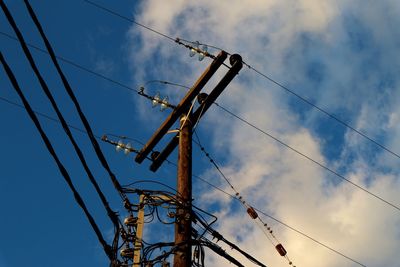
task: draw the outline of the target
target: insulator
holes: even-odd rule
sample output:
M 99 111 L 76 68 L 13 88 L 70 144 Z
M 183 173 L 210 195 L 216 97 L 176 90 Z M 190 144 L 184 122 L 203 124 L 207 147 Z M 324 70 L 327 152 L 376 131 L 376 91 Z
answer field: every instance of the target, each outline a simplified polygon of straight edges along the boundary
M 161 111 L 163 111 L 168 108 L 168 98 L 169 100 L 168 96 L 167 96 L 163 98 L 160 108 Z
M 152 102 L 152 106 L 153 108 L 157 106 L 160 102 L 161 101 L 160 94 L 158 91 L 155 96 L 153 98 Z
M 124 145 L 124 143 L 120 140 L 119 140 L 116 146 L 116 151 L 119 152 L 123 149 Z
M 192 57 L 196 54 L 199 48 L 199 41 L 196 41 L 193 45 L 193 47 L 190 51 L 189 56 Z
M 135 242 L 136 238 L 136 235 L 127 233 L 126 232 L 122 232 L 124 233 L 121 233 L 121 239 L 125 241 L 126 242 Z
M 199 104 L 203 104 L 203 102 L 207 99 L 208 95 L 207 93 L 200 93 L 197 97 L 198 102 Z
M 132 147 L 130 143 L 127 143 L 127 145 L 125 145 L 124 152 L 125 155 L 128 155 L 131 151 Z
M 231 66 L 233 66 L 236 62 L 241 61 L 242 61 L 242 57 L 238 54 L 235 54 L 231 55 L 229 59 Z
M 285 256 L 287 253 L 287 252 L 283 246 L 282 244 L 278 244 L 277 246 L 276 244 L 276 249 L 281 256 Z
M 257 212 L 255 211 L 253 207 L 249 207 L 247 210 L 247 212 L 252 219 L 256 219 L 258 216 Z
M 128 226 L 136 226 L 137 224 L 138 219 L 137 217 L 133 217 L 132 215 L 130 216 L 125 218 L 124 220 L 124 224 Z
M 134 249 L 132 248 L 123 248 L 125 249 L 121 249 L 120 252 L 121 257 L 129 258 L 133 258 L 134 254 Z
M 208 48 L 207 45 L 203 45 L 201 50 L 203 51 L 199 53 L 199 55 L 198 60 L 201 61 L 204 59 L 207 53 Z

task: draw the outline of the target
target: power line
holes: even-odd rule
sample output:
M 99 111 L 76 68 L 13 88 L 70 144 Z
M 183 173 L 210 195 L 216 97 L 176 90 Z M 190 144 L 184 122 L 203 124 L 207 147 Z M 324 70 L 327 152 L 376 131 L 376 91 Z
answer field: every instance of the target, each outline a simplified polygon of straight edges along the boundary
M 119 222 L 118 217 L 114 211 L 111 208 L 105 196 L 101 190 L 97 182 L 88 166 L 84 156 L 81 150 L 74 139 L 67 125 L 65 120 L 60 111 L 46 83 L 42 77 L 27 47 L 24 43 L 24 39 L 6 5 L 2 3 L 3 5 L 1 6 L 5 15 L 8 21 L 14 30 L 17 35 L 20 42 L 25 55 L 29 62 L 34 72 L 37 77 L 44 92 L 50 101 L 62 125 L 64 130 L 71 142 L 79 158 L 90 181 L 94 187 L 97 193 L 100 198 L 103 205 L 106 210 L 109 217 L 114 225 L 116 232 L 119 232 Z M 27 5 L 28 9 L 30 8 L 29 3 L 25 2 Z M 117 245 L 117 243 L 113 241 L 113 245 Z M 31 16 L 33 11 L 30 9 Z M 19 92 L 20 98 L 22 98 L 21 94 Z M 18 86 L 14 84 L 14 88 Z
M 91 142 L 95 152 L 99 160 L 103 167 L 107 172 L 115 188 L 123 200 L 125 202 L 130 203 L 126 196 L 122 193 L 122 189 L 120 184 L 113 172 L 112 172 L 104 155 L 102 152 L 98 143 L 94 137 L 92 130 L 88 121 L 82 111 L 79 103 L 67 79 L 61 69 L 58 63 L 57 59 L 53 50 L 35 14 L 28 1 L 24 0 L 25 5 L 26 5 L 30 15 L 36 26 L 45 44 L 46 48 L 59 75 L 66 91 L 73 103 L 83 124 L 85 128 L 88 133 L 88 136 Z M 21 43 L 25 43 L 23 39 L 19 38 Z M 30 52 L 29 51 L 25 44 L 24 46 L 26 51 Z
M 37 116 L 42 117 L 48 120 L 61 124 L 60 120 L 59 120 L 44 113 L 34 110 L 33 111 Z M 0 100 L 16 107 L 18 107 L 22 109 L 26 109 L 25 108 L 24 106 L 4 97 L 0 96 Z M 124 136 L 118 135 L 111 133 L 107 133 L 107 135 L 122 139 L 126 138 L 127 139 L 131 140 L 142 145 L 145 144 L 137 139 Z M 67 124 L 68 127 L 74 130 L 84 134 L 88 133 L 83 129 L 75 126 L 71 124 Z M 102 136 L 101 136 L 94 134 L 94 137 L 99 140 L 102 140 Z
M 168 39 L 174 42 L 176 41 L 176 39 L 170 36 L 145 25 L 134 20 L 130 18 L 120 14 L 114 11 L 99 4 L 92 1 L 87 0 L 83 0 L 83 2 L 85 2 L 97 8 L 107 12 L 126 21 L 133 23 L 138 26 L 139 26 L 156 34 Z
M 140 89 L 132 87 L 119 81 L 95 71 L 73 61 L 59 55 L 55 55 L 57 59 L 65 63 L 83 71 L 98 77 L 102 79 L 112 83 L 124 89 L 138 93 L 140 93 Z M 144 86 L 156 82 L 167 85 L 170 85 L 187 89 L 191 88 L 190 87 L 173 82 L 162 80 L 151 80 L 144 83 Z M 30 43 L 26 43 L 27 46 L 39 52 L 49 55 L 49 52 L 35 45 Z M 7 33 L 0 31 L 0 35 L 14 41 L 18 41 L 17 38 Z
M 46 146 L 49 152 L 55 161 L 58 167 L 61 174 L 73 193 L 75 199 L 78 204 L 84 212 L 90 224 L 94 231 L 106 254 L 112 262 L 114 258 L 112 251 L 111 246 L 107 244 L 100 230 L 93 217 L 88 210 L 82 198 L 79 193 L 76 189 L 73 183 L 69 174 L 61 162 L 56 153 L 49 139 L 42 128 L 38 119 L 37 118 L 19 86 L 17 81 L 15 77 L 7 63 L 3 57 L 2 53 L 0 51 L 0 59 L 3 66 L 15 90 L 18 94 L 22 101 L 27 112 L 40 134 L 42 139 Z M 8 11 L 3 1 L 0 1 L 0 4 L 6 15 Z
M 287 87 L 285 86 L 281 83 L 273 79 L 267 75 L 256 69 L 244 62 L 244 66 L 245 65 L 250 69 L 254 71 L 269 81 L 273 83 L 282 89 L 296 97 L 305 103 L 309 105 L 330 118 L 341 124 L 347 128 L 353 131 L 364 138 L 373 143 L 382 149 L 386 151 L 396 157 L 400 159 L 400 155 L 392 150 L 383 145 L 377 141 L 368 136 L 362 132 L 354 128 L 354 127 L 340 119 L 336 116 L 330 113 L 324 109 L 318 106 Z
M 66 122 L 49 90 L 42 77 L 38 76 L 38 77 L 43 88 L 46 92 L 46 94 L 49 98 L 60 120 L 62 126 L 65 132 L 70 140 L 87 175 L 90 181 L 94 187 L 102 202 L 106 210 L 109 217 L 118 231 L 119 227 L 118 217 L 115 212 L 111 208 L 107 200 L 90 169 L 82 152 L 72 135 L 72 134 Z M 35 16 L 31 7 L 27 1 L 25 1 L 29 12 L 35 22 L 38 22 Z M 32 65 L 33 59 L 31 55 L 29 60 Z M 39 73 L 35 66 L 35 74 L 38 75 Z M 27 49 L 26 44 L 24 47 L 24 51 L 28 50 Z M 22 41 L 22 35 L 19 33 L 21 39 Z
M 143 28 L 156 34 L 160 36 L 170 40 L 179 45 L 181 45 L 187 48 L 195 53 L 199 53 L 200 54 L 204 57 L 208 57 L 214 59 L 215 59 L 215 56 L 211 54 L 206 51 L 192 45 L 195 42 L 188 41 L 184 39 L 180 38 L 174 38 L 168 35 L 136 21 L 119 13 L 112 10 L 106 7 L 92 1 L 86 0 L 81 0 L 97 8 L 107 12 L 117 17 L 129 22 L 133 23 L 138 26 Z M 227 68 L 231 68 L 229 66 L 223 63 L 223 65 L 227 67 Z
M 336 171 L 317 161 L 298 150 L 287 144 L 264 130 L 263 130 L 254 124 L 242 118 L 215 102 L 213 103 L 235 118 L 260 132 L 265 135 L 274 140 L 285 147 L 298 154 L 322 168 L 354 186 L 359 189 L 381 201 L 394 208 L 400 211 L 400 207 L 384 199 L 376 194 L 357 184 L 351 181 L 351 180 L 340 174 Z
M 269 218 L 289 229 L 303 236 L 335 253 L 352 261 L 362 266 L 366 266 L 350 257 L 327 245 L 305 233 L 288 224 L 281 220 L 276 218 L 261 210 L 253 206 L 254 209 Z M 219 187 L 211 183 L 207 180 L 197 175 L 193 174 L 193 177 L 197 179 L 223 194 L 224 194 L 237 201 L 240 201 L 235 195 L 231 194 Z M 37 115 L 44 118 L 54 122 L 60 123 L 60 121 L 46 114 L 36 111 L 32 111 Z M 0 100 L 1 100 L 12 105 L 20 108 L 25 109 L 25 107 L 6 98 L 0 96 Z M 68 126 L 73 129 L 77 131 L 82 133 L 86 133 L 86 131 L 82 129 L 69 124 Z M 143 145 L 144 143 L 134 138 L 126 137 L 126 138 L 134 141 L 139 143 Z M 167 163 L 171 165 L 176 166 L 176 164 L 167 159 Z M 149 182 L 163 184 L 159 182 L 146 180 L 145 182 Z M 121 136 L 113 134 L 107 134 L 116 137 L 121 137 Z M 101 136 L 95 135 L 97 139 L 101 140 Z M 141 180 L 137 182 L 142 182 Z M 126 185 L 125 187 L 130 185 Z

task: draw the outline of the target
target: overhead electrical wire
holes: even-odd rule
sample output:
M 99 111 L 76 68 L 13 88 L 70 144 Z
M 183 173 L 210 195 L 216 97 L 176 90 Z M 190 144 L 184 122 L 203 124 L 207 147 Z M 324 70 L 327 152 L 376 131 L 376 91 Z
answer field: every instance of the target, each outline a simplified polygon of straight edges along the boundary
M 1 52 L 0 53 L 0 60 L 15 90 L 21 99 L 26 110 L 29 116 L 33 122 L 39 133 L 49 152 L 55 161 L 58 167 L 61 174 L 71 190 L 77 203 L 81 208 L 85 214 L 98 239 L 110 261 L 113 261 L 115 258 L 113 254 L 111 246 L 106 242 L 100 230 L 93 217 L 87 208 L 85 203 L 79 193 L 76 189 L 67 170 L 61 162 L 56 153 L 49 139 L 42 128 L 39 121 L 37 117 L 33 111 L 29 103 L 23 93 L 12 71 L 5 60 Z M 5 7 L 3 1 L 0 1 L 0 4 L 4 11 Z
M 121 186 L 115 175 L 111 170 L 105 157 L 101 150 L 99 145 L 95 138 L 90 125 L 84 114 L 76 97 L 68 81 L 60 67 L 54 52 L 43 30 L 41 25 L 28 1 L 24 0 L 24 2 L 32 19 L 34 22 L 41 36 L 52 61 L 61 79 L 65 89 L 67 93 L 72 101 L 83 124 L 85 128 L 88 133 L 88 136 L 92 144 L 94 150 L 100 162 L 103 167 L 107 172 L 115 188 L 124 202 L 129 202 L 126 196 L 122 193 Z M 26 43 L 20 38 L 19 38 L 21 42 Z M 25 44 L 26 49 L 25 50 L 29 51 Z
M 37 116 L 42 117 L 48 120 L 61 124 L 60 120 L 59 120 L 44 113 L 34 110 L 33 111 Z M 22 105 L 16 102 L 2 96 L 0 96 L 0 101 L 2 101 L 19 108 L 24 109 L 26 108 Z M 125 138 L 129 140 L 131 140 L 141 145 L 145 144 L 137 139 L 119 135 L 111 133 L 107 133 L 107 135 L 117 138 L 123 139 Z M 66 124 L 69 128 L 74 130 L 83 134 L 87 134 L 87 132 L 83 129 L 78 127 L 71 124 Z M 101 136 L 94 134 L 95 138 L 101 141 L 102 140 L 102 136 Z
M 375 198 L 399 211 L 400 211 L 400 207 L 396 204 L 392 203 L 376 194 L 372 192 L 360 185 L 352 181 L 348 178 L 320 162 L 312 158 L 304 153 L 282 141 L 276 137 L 243 118 L 240 117 L 234 113 L 218 104 L 218 103 L 214 102 L 214 104 L 235 118 L 246 124 L 279 143 L 280 144 L 310 161 L 322 168 L 354 186 L 355 187 L 361 190 Z
M 156 34 L 168 39 L 174 42 L 176 41 L 176 39 L 163 33 L 136 21 L 130 18 L 116 12 L 97 3 L 92 1 L 86 0 L 81 0 L 97 8 L 107 12 L 126 21 L 133 23 L 136 25 L 141 27 Z
M 252 206 L 255 210 L 285 227 L 303 236 L 333 252 L 361 266 L 366 266 L 361 263 L 339 251 L 327 245 L 305 233 L 288 224 L 283 221 L 272 216 L 256 207 Z M 231 198 L 236 201 L 240 201 L 236 196 L 213 184 L 200 176 L 193 174 L 192 176 L 197 179 L 211 187 L 215 190 Z M 44 118 L 54 122 L 60 123 L 60 121 L 46 114 L 36 111 L 32 111 L 37 115 Z M 26 109 L 24 106 L 17 103 L 6 98 L 0 96 L 0 100 L 10 104 L 19 108 Z M 144 182 L 149 183 L 156 183 L 164 186 L 168 186 L 158 181 L 142 180 L 135 182 L 131 184 L 125 185 L 122 187 L 127 187 L 136 183 L 140 183 Z M 72 129 L 82 133 L 87 133 L 86 131 L 80 128 L 73 126 L 69 124 L 68 126 Z M 143 145 L 144 143 L 134 138 L 126 137 L 127 139 L 132 140 L 139 143 L 139 144 Z M 176 164 L 167 159 L 167 163 L 176 167 Z M 120 135 L 108 134 L 117 138 L 121 137 Z M 101 136 L 95 135 L 97 139 L 101 140 Z
M 248 259 L 255 264 L 260 266 L 262 267 L 266 267 L 266 265 L 265 265 L 243 250 L 238 247 L 237 245 L 230 241 L 226 239 L 218 232 L 200 218 L 196 218 L 196 222 L 197 220 L 202 226 L 205 230 L 206 232 L 210 233 L 213 238 L 217 239 L 217 242 L 221 241 L 225 243 L 232 249 L 236 250 Z M 196 213 L 195 216 L 197 216 Z
M 396 157 L 400 160 L 400 154 L 395 152 L 391 149 L 387 147 L 360 131 L 355 128 L 348 123 L 338 118 L 337 116 L 318 106 L 311 101 L 290 89 L 286 86 L 258 70 L 246 63 L 244 61 L 243 64 L 261 76 L 279 87 L 302 101 L 323 114 L 334 120 L 338 123 L 356 133 L 377 146 Z
M 72 144 L 84 169 L 87 174 L 90 181 L 94 187 L 102 202 L 106 210 L 109 217 L 117 230 L 119 227 L 118 218 L 115 213 L 111 208 L 105 196 L 101 190 L 89 167 L 83 154 L 81 150 L 73 137 L 71 132 L 52 95 L 47 85 L 39 71 L 26 45 L 24 45 L 24 39 L 15 22 L 13 19 L 11 14 L 5 5 L 2 5 L 2 8 L 10 24 L 13 28 L 17 35 L 21 43 L 22 48 L 32 68 L 40 83 L 42 88 L 46 95 L 49 99 L 54 109 L 65 132 Z

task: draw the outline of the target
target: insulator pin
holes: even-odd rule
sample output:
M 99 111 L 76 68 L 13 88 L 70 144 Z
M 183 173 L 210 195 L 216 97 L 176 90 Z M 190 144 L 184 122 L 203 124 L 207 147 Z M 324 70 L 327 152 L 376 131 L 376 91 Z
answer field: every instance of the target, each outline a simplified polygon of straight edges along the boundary
M 282 244 L 278 244 L 277 246 L 276 244 L 276 249 L 281 256 L 285 256 L 287 253 L 287 252 L 283 246 Z
M 247 210 L 247 212 L 252 219 L 254 219 L 258 218 L 258 214 L 257 213 L 254 209 L 253 207 L 249 207 Z

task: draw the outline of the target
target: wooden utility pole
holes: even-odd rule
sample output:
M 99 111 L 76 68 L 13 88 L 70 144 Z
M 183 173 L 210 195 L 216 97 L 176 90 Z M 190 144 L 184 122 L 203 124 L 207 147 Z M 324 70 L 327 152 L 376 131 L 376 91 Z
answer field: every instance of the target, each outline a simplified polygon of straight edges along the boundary
M 221 51 L 188 92 L 164 122 L 139 152 L 134 160 L 141 164 L 180 116 L 181 118 L 179 131 L 161 152 L 153 152 L 151 157 L 153 161 L 149 169 L 155 172 L 178 145 L 177 195 L 178 207 L 176 212 L 175 237 L 174 267 L 188 267 L 192 266 L 191 260 L 192 210 L 192 131 L 193 123 L 198 121 L 232 80 L 239 72 L 243 65 L 241 57 L 236 54 L 230 56 L 230 62 L 231 66 L 229 70 L 210 93 L 209 95 L 202 93 L 200 105 L 193 113 L 190 112 L 193 102 L 207 82 L 224 62 L 227 57 L 226 51 Z
M 177 209 L 176 216 L 177 221 L 175 225 L 175 243 L 178 247 L 174 257 L 174 267 L 186 267 L 191 266 L 191 233 L 192 229 L 191 225 L 192 199 L 192 123 L 189 114 L 181 116 L 179 136 L 178 161 L 177 178 L 177 199 L 182 203 L 182 207 Z

